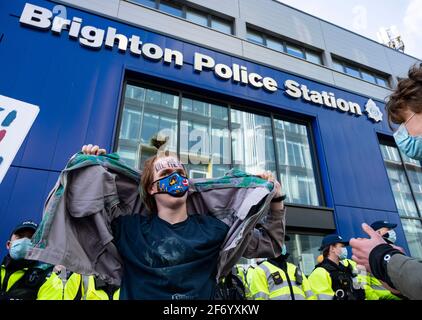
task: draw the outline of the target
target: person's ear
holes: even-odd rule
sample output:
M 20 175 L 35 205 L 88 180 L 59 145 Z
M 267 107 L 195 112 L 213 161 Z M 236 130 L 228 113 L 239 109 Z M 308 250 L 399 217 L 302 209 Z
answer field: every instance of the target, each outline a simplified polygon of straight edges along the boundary
M 8 251 L 9 250 L 11 246 L 11 242 L 9 239 L 6 243 L 6 247 Z
M 156 185 L 155 183 L 152 183 L 149 188 L 148 191 L 149 195 L 153 195 L 157 190 Z

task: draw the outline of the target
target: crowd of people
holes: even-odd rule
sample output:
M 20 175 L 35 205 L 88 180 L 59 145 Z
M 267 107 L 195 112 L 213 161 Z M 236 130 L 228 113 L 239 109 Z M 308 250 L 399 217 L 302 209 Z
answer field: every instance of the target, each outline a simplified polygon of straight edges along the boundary
M 403 249 L 394 245 L 396 238 L 395 225 L 383 220 L 361 225 L 369 237 L 346 240 L 335 234 L 324 237 L 320 249 L 322 256 L 309 276 L 304 275 L 298 267 L 289 262 L 285 242 L 290 239 L 285 233 L 285 206 L 281 184 L 268 172 L 253 176 L 244 173 L 232 172 L 223 178 L 190 186 L 185 167 L 175 156 L 159 153 L 145 162 L 140 180 L 136 179 L 136 173 L 112 157 L 107 157 L 105 149 L 87 144 L 62 173 L 58 183 L 49 197 L 40 226 L 31 221 L 25 221 L 13 230 L 6 245 L 8 252 L 1 266 L 0 299 L 88 300 L 145 299 L 187 300 L 234 299 L 267 300 L 341 300 L 422 299 L 422 262 L 406 255 Z M 413 159 L 422 160 L 422 65 L 409 70 L 409 77 L 401 80 L 386 106 L 389 122 L 401 125 L 394 133 L 395 141 L 402 152 Z M 235 264 L 242 256 L 248 258 L 263 258 L 258 265 L 245 266 Z M 350 260 L 347 248 L 348 244 L 353 248 Z M 195 191 L 187 196 L 191 186 Z

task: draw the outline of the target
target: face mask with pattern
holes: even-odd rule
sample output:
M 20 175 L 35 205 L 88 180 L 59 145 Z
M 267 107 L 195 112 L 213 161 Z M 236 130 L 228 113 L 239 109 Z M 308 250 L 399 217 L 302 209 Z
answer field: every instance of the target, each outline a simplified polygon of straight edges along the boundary
M 187 177 L 183 176 L 176 172 L 152 182 L 152 184 L 156 184 L 158 192 L 153 194 L 168 194 L 174 197 L 181 197 L 185 195 L 189 188 L 189 182 Z

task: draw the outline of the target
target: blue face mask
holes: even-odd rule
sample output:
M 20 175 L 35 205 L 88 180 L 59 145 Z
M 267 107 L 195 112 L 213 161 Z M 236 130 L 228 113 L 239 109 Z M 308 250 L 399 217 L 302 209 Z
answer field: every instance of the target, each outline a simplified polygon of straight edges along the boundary
M 383 237 L 392 243 L 395 243 L 397 239 L 397 236 L 395 231 L 393 230 L 389 230 Z
M 398 129 L 394 134 L 394 138 L 397 145 L 402 152 L 407 156 L 413 159 L 418 160 L 422 160 L 422 136 L 411 136 L 408 132 L 404 122 Z
M 347 259 L 348 253 L 348 251 L 346 247 L 342 247 L 341 250 L 341 251 L 338 257 L 339 257 L 340 261 L 341 260 Z
M 11 246 L 9 250 L 9 254 L 12 259 L 17 260 L 21 260 L 25 258 L 26 254 L 32 246 L 31 240 L 27 238 L 23 238 L 12 241 Z
M 283 244 L 282 249 L 282 253 L 281 253 L 284 257 L 287 253 L 287 249 L 286 245 Z
M 160 179 L 153 182 L 153 184 L 156 183 L 158 192 L 154 194 L 164 193 L 168 194 L 174 197 L 181 197 L 185 195 L 189 188 L 189 182 L 187 178 L 183 176 L 176 172 L 165 177 Z

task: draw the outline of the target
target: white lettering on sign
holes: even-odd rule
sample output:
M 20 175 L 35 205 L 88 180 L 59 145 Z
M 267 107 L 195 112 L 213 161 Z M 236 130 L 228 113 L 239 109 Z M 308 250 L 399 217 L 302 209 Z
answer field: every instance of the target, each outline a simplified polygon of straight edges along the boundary
M 345 99 L 337 98 L 332 92 L 328 92 L 324 91 L 320 92 L 314 90 L 310 90 L 306 85 L 302 85 L 297 82 L 293 80 L 285 80 L 285 89 L 286 94 L 293 98 L 301 98 L 305 101 L 311 103 L 327 107 L 327 108 L 336 109 L 341 112 L 347 112 L 361 117 L 362 113 L 361 108 L 359 104 L 354 102 L 343 100 Z
M 58 15 L 54 16 L 51 10 L 28 3 L 26 3 L 19 21 L 24 26 L 42 30 L 48 30 L 57 35 L 63 34 L 63 31 L 68 31 L 69 38 L 78 40 L 81 46 L 99 51 L 103 46 L 108 49 L 112 50 L 116 46 L 120 52 L 124 53 L 129 50 L 131 54 L 138 57 L 142 57 L 148 60 L 157 62 L 161 61 L 165 64 L 170 64 L 174 63 L 175 67 L 180 68 L 183 66 L 184 60 L 183 54 L 179 51 L 167 48 L 163 48 L 153 43 L 143 43 L 138 35 L 133 35 L 129 38 L 125 35 L 119 34 L 116 28 L 110 27 L 106 30 L 87 25 L 83 26 L 83 22 L 81 18 L 75 17 L 70 20 Z M 204 54 L 194 53 L 194 70 L 199 74 L 204 71 L 212 71 L 217 78 L 224 80 L 231 80 L 232 82 L 250 86 L 257 89 L 262 88 L 271 93 L 276 92 L 278 88 L 277 82 L 272 78 L 263 76 L 254 72 L 248 72 L 247 67 L 234 63 L 231 66 L 217 62 L 212 58 Z
M 213 58 L 203 54 L 199 53 L 195 53 L 194 60 L 194 68 L 196 72 L 201 72 L 207 70 L 214 70 L 217 76 L 222 79 L 232 79 L 233 82 L 238 83 L 249 84 L 256 88 L 260 88 L 262 87 L 268 91 L 272 92 L 276 92 L 278 88 L 277 82 L 273 79 L 269 77 L 263 77 L 256 73 L 248 73 L 246 66 L 240 66 L 237 64 L 233 64 L 230 66 L 223 64 L 216 64 Z

